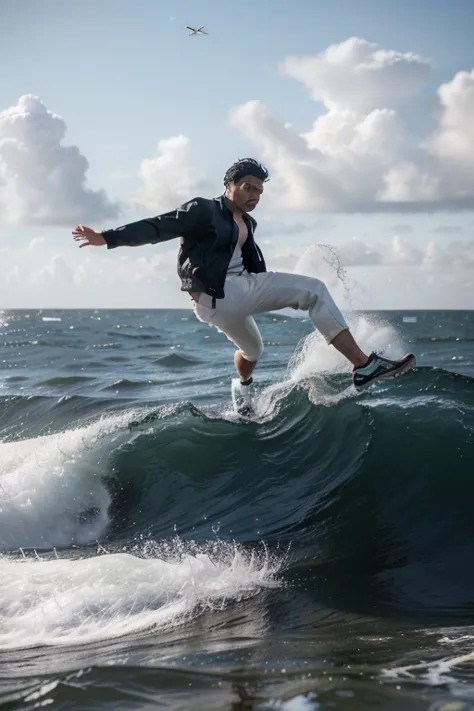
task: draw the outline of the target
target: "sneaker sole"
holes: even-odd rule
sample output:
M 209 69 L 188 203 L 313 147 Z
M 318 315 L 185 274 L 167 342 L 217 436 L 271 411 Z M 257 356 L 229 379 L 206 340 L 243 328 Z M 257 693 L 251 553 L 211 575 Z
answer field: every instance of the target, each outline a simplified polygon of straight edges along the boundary
M 387 380 L 396 379 L 410 370 L 416 365 L 416 360 L 415 356 L 414 356 L 396 370 L 381 374 L 372 379 L 365 384 L 359 385 L 354 384 L 355 389 L 360 392 L 375 384 L 380 380 Z

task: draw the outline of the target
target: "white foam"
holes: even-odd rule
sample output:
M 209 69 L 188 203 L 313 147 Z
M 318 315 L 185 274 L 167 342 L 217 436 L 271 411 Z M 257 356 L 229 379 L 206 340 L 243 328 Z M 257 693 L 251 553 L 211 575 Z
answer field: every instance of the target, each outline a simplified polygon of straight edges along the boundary
M 315 331 L 304 338 L 298 345 L 288 365 L 287 372 L 284 378 L 264 388 L 256 397 L 253 404 L 257 417 L 262 419 L 274 417 L 280 405 L 296 387 L 303 386 L 307 390 L 309 399 L 316 404 L 331 406 L 344 399 L 358 396 L 351 383 L 352 365 L 333 347 L 327 344 L 320 334 Z M 352 333 L 362 349 L 368 353 L 374 350 L 393 358 L 399 358 L 407 351 L 402 339 L 395 329 L 381 318 L 362 314 L 349 314 L 346 319 Z M 339 373 L 347 374 L 347 387 L 333 386 L 327 380 L 327 375 L 333 375 Z
M 397 358 L 404 354 L 405 348 L 399 333 L 380 316 L 376 317 L 357 313 L 353 309 L 354 296 L 363 286 L 348 278 L 347 272 L 342 266 L 337 249 L 331 245 L 316 244 L 310 246 L 301 256 L 294 269 L 295 273 L 303 274 L 321 279 L 327 286 L 331 295 L 342 311 L 349 306 L 351 311 L 343 313 L 356 341 L 362 350 L 368 354 L 373 350 L 386 351 L 386 357 Z M 319 334 L 315 333 L 303 341 L 302 347 L 289 364 L 292 379 L 298 381 L 318 373 L 346 372 L 351 370 L 351 364 L 331 346 L 330 347 Z
M 387 678 L 397 679 L 401 678 L 416 679 L 422 679 L 432 685 L 441 685 L 455 681 L 454 677 L 449 674 L 456 666 L 474 661 L 474 652 L 470 652 L 465 654 L 444 658 L 429 662 L 422 662 L 410 665 L 397 667 L 382 670 L 382 674 Z
M 114 553 L 76 560 L 28 561 L 0 560 L 0 650 L 43 645 L 76 644 L 115 638 L 141 631 L 178 625 L 205 607 L 222 607 L 226 601 L 252 596 L 265 587 L 274 586 L 276 566 L 265 556 L 260 560 L 229 543 L 217 558 L 201 553 L 182 553 L 179 546 L 175 546 L 175 553 L 161 558 L 140 558 L 128 553 Z
M 105 463 L 110 455 L 110 436 L 105 442 L 104 437 L 119 429 L 122 424 L 123 415 L 100 420 L 87 426 L 55 434 L 7 443 L 0 441 L 0 550 L 11 550 L 25 547 L 46 548 L 95 541 L 104 531 L 108 523 L 108 507 L 110 503 L 110 496 L 100 477 L 106 472 Z M 95 513 L 89 517 L 82 514 L 93 509 Z
M 320 704 L 313 699 L 314 693 L 307 696 L 299 695 L 287 701 L 273 700 L 260 707 L 262 711 L 268 709 L 268 710 L 272 709 L 280 711 L 316 711 L 320 708 Z
M 289 366 L 289 373 L 292 381 L 299 381 L 317 374 L 336 373 L 351 373 L 352 365 L 332 346 L 327 344 L 318 332 L 314 332 L 304 339 L 299 348 L 291 360 Z M 401 336 L 394 327 L 384 321 L 383 317 L 352 313 L 345 316 L 351 332 L 361 349 L 368 354 L 374 350 L 385 353 L 386 358 L 399 358 L 405 353 L 406 347 Z

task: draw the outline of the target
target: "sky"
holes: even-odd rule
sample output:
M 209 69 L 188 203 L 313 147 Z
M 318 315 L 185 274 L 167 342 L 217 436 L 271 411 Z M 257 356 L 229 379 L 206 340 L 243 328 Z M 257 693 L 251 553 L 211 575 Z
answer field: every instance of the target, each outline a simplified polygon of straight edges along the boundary
M 0 308 L 187 308 L 191 304 L 176 275 L 178 240 L 134 249 L 78 248 L 70 233 L 78 223 L 103 230 L 162 213 L 195 196 L 212 197 L 223 192 L 222 177 L 231 163 L 242 157 L 254 157 L 268 165 L 271 178 L 254 216 L 258 223 L 256 238 L 270 269 L 308 274 L 324 280 L 342 308 L 369 309 L 474 308 L 474 48 L 474 4 L 466 0 L 357 0 L 266 0 L 223 3 L 217 0 L 81 0 L 0 0 Z M 189 36 L 185 25 L 204 26 L 208 36 Z

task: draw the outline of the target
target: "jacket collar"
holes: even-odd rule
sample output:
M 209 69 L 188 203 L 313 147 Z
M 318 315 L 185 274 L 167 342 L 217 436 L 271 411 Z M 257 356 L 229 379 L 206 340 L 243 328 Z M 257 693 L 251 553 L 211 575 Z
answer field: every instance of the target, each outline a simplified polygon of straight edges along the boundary
M 232 215 L 231 211 L 227 205 L 225 195 L 224 193 L 217 198 L 214 198 L 219 201 L 222 210 L 225 211 Z M 248 220 L 253 231 L 257 225 L 256 220 L 252 216 L 247 213 L 243 213 L 243 220 Z

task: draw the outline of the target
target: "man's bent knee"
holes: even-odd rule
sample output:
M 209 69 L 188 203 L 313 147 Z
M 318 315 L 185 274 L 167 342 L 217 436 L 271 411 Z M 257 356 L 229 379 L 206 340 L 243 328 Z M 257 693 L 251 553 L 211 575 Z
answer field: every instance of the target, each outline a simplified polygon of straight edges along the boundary
M 237 353 L 241 355 L 245 360 L 255 364 L 261 357 L 264 349 L 263 344 L 259 343 L 251 346 L 246 346 L 244 350 L 241 346 L 237 352 Z
M 249 349 L 244 350 L 240 349 L 236 352 L 245 360 L 251 363 L 256 363 L 260 358 L 264 349 L 255 350 Z

